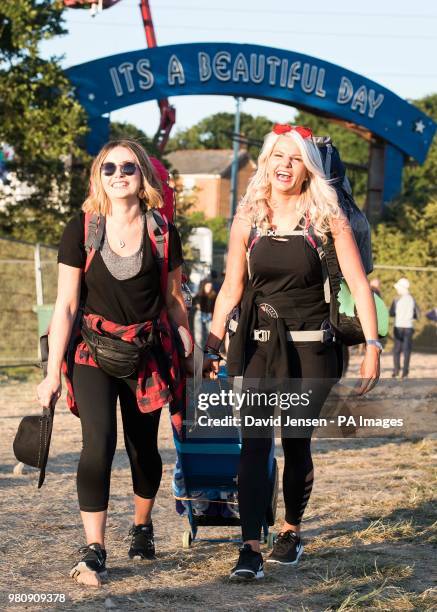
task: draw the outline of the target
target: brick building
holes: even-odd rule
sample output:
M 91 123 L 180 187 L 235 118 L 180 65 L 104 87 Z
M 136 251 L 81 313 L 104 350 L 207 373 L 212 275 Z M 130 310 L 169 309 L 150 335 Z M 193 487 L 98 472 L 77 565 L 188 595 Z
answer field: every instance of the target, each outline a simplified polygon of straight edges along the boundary
M 191 211 L 202 211 L 207 218 L 213 218 L 218 216 L 229 217 L 230 209 L 231 170 L 233 156 L 233 150 L 209 150 L 180 150 L 167 154 L 166 157 L 173 169 L 178 171 L 179 177 L 186 191 L 196 189 L 196 202 Z M 241 150 L 239 156 L 238 189 L 238 201 L 244 193 L 249 180 L 254 174 L 256 167 L 255 163 L 251 160 L 247 151 Z

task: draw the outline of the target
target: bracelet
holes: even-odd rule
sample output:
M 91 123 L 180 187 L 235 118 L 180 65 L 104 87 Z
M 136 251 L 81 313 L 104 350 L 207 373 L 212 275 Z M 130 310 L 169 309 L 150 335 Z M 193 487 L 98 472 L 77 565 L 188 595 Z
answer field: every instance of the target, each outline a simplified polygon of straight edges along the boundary
M 375 339 L 369 339 L 367 340 L 366 341 L 366 346 L 374 346 L 380 351 L 378 352 L 382 352 L 383 348 L 383 347 L 380 341 Z

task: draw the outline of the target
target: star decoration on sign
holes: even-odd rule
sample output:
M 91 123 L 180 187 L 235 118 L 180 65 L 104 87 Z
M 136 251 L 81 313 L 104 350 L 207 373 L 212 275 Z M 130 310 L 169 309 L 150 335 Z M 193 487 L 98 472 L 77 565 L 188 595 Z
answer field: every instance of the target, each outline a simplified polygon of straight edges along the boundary
M 424 131 L 426 126 L 425 126 L 424 122 L 420 119 L 420 120 L 414 122 L 414 131 L 419 133 L 422 134 L 423 134 Z

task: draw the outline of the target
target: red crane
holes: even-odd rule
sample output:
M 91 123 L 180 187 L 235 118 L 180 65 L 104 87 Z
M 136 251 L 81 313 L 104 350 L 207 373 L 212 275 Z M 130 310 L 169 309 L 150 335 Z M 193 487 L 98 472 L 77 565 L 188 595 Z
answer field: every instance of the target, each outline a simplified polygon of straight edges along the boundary
M 160 123 L 157 131 L 154 137 L 154 141 L 161 152 L 165 150 L 172 128 L 176 120 L 176 110 L 174 106 L 170 105 L 168 98 L 158 99 L 158 104 L 160 111 Z M 148 0 L 141 0 L 140 4 L 141 12 L 146 38 L 148 48 L 152 48 L 157 47 L 156 39 L 149 2 Z M 93 16 L 99 11 L 109 8 L 121 0 L 63 0 L 66 7 L 80 9 L 89 6 Z
M 160 111 L 160 122 L 159 127 L 155 135 L 154 140 L 159 150 L 163 153 L 169 138 L 171 130 L 176 120 L 176 110 L 174 106 L 170 105 L 168 98 L 164 98 L 157 101 Z M 148 0 L 141 0 L 141 11 L 146 38 L 148 48 L 152 48 L 157 47 L 156 39 L 149 2 Z

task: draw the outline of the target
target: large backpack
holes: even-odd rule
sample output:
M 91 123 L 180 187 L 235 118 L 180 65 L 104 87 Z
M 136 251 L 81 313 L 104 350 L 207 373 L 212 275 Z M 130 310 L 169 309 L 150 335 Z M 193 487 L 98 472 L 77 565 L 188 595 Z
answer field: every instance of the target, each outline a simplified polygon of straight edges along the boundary
M 325 176 L 331 180 L 331 184 L 336 190 L 340 206 L 348 219 L 354 234 L 366 274 L 370 274 L 373 270 L 373 261 L 371 243 L 371 236 L 370 225 L 365 215 L 359 208 L 355 202 L 353 197 L 350 183 L 346 175 L 346 168 L 340 157 L 338 150 L 333 144 L 331 138 L 322 136 L 313 138 L 318 147 L 321 155 L 324 168 Z
M 165 215 L 166 219 L 170 222 L 174 222 L 176 201 L 175 198 L 175 191 L 169 184 L 169 172 L 162 163 L 156 158 L 150 156 L 150 160 L 161 182 L 163 202 L 163 207 L 158 210 Z

